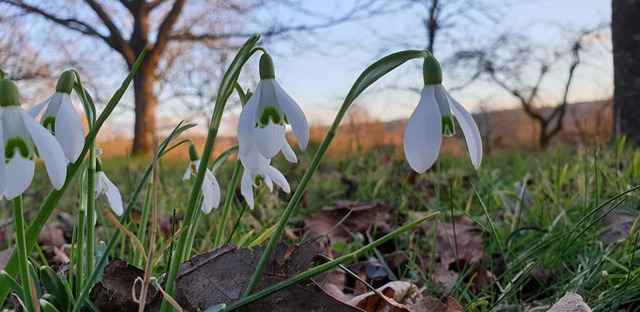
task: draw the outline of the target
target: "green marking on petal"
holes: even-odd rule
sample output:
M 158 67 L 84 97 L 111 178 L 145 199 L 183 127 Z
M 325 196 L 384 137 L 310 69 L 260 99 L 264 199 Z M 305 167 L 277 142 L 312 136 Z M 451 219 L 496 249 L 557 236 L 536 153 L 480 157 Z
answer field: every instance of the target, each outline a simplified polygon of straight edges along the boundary
M 264 109 L 260 118 L 260 124 L 265 127 L 269 122 L 269 118 L 275 124 L 281 124 L 282 118 L 282 116 L 278 113 L 276 109 L 272 107 L 268 107 Z
M 452 116 L 443 116 L 442 119 L 442 127 L 443 135 L 447 137 L 452 137 L 455 133 L 455 129 L 453 120 Z
M 256 187 L 260 187 L 262 184 L 264 180 L 264 177 L 260 175 L 258 175 L 254 177 L 254 181 L 253 182 L 255 183 L 253 183 Z
M 8 140 L 5 146 L 5 159 L 9 160 L 13 158 L 15 154 L 15 150 L 18 149 L 18 151 L 23 158 L 28 158 L 29 154 L 29 150 L 25 141 L 20 138 L 16 137 L 15 137 Z
M 42 120 L 42 126 L 49 130 L 49 132 L 55 135 L 55 117 L 53 116 L 49 116 Z

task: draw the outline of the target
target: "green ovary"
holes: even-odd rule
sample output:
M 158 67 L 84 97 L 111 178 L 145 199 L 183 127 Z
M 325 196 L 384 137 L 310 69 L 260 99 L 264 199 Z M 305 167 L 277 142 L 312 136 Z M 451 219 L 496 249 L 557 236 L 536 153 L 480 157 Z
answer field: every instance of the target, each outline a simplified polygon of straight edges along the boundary
M 28 158 L 29 154 L 29 150 L 25 141 L 20 138 L 16 137 L 15 137 L 8 140 L 5 146 L 5 159 L 9 160 L 13 158 L 15 154 L 15 151 L 17 148 L 20 154 L 23 158 Z
M 269 122 L 269 118 L 275 124 L 281 124 L 282 120 L 282 117 L 275 108 L 271 107 L 266 107 L 262 112 L 262 114 L 260 118 L 260 123 L 262 126 L 266 126 Z

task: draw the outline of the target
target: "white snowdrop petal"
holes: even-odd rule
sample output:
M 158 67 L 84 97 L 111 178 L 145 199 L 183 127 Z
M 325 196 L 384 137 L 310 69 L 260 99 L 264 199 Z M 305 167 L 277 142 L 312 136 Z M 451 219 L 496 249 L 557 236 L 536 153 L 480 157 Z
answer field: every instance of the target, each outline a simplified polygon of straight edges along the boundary
M 241 155 L 247 155 L 254 143 L 253 132 L 255 129 L 255 117 L 261 92 L 260 83 L 259 83 L 255 93 L 252 96 L 243 108 L 239 117 L 238 126 L 238 139 L 240 150 Z
M 301 150 L 304 151 L 308 145 L 309 139 L 309 129 L 307 120 L 305 114 L 296 102 L 282 89 L 278 83 L 274 80 L 276 92 L 275 93 L 278 101 L 292 128 L 293 133 Z
M 77 113 L 74 109 L 69 94 L 61 93 L 62 98 L 60 106 L 56 116 L 55 129 L 55 137 L 61 146 L 67 159 L 71 162 L 75 162 L 80 155 L 83 149 L 85 141 L 84 127 Z
M 282 188 L 284 192 L 289 193 L 290 191 L 290 186 L 288 182 L 282 173 L 274 167 L 273 166 L 269 166 L 266 172 L 266 176 L 270 178 L 276 184 Z
M 205 175 L 202 190 L 205 198 L 205 202 L 207 202 L 207 210 L 202 210 L 206 213 L 209 213 L 212 208 L 218 208 L 220 204 L 220 193 L 221 193 L 219 185 L 215 177 L 211 171 L 207 168 Z
M 253 183 L 251 175 L 249 171 L 245 169 L 243 173 L 243 175 L 241 179 L 241 194 L 245 199 L 251 210 L 252 209 L 254 208 Z
M 28 113 L 31 117 L 35 119 L 38 115 L 46 106 L 50 101 L 51 99 L 51 97 L 41 103 L 36 105 L 29 110 Z
M 270 192 L 273 192 L 273 182 L 271 178 L 267 175 L 262 175 L 263 179 L 263 183 L 266 185 Z
M 420 173 L 424 172 L 432 166 L 437 159 L 439 153 L 442 140 L 442 125 L 441 116 L 437 105 L 435 102 L 434 90 L 433 86 L 425 86 L 419 103 L 408 121 L 405 131 L 403 144 L 406 158 L 409 164 L 416 172 Z
M 297 157 L 295 153 L 291 147 L 285 139 L 282 148 L 282 152 L 285 157 L 289 162 L 293 163 L 297 163 Z
M 4 194 L 6 185 L 6 174 L 5 153 L 4 144 L 2 139 L 3 137 L 3 130 L 1 126 L 0 127 L 0 200 L 1 200 Z M 2 112 L 0 109 L 0 119 L 1 117 Z
M 188 180 L 190 178 L 191 174 L 191 168 L 193 164 L 191 163 L 190 162 L 183 176 L 183 180 Z
M 254 143 L 257 150 L 260 154 L 266 158 L 273 158 L 281 149 L 285 139 L 286 125 L 277 125 L 270 122 L 270 123 L 263 127 L 259 127 L 254 133 Z
M 63 186 L 66 179 L 66 172 L 67 160 L 62 149 L 51 133 L 39 124 L 24 111 L 20 109 L 20 115 L 22 118 L 24 125 L 31 137 L 36 148 L 37 148 L 39 157 L 44 161 L 47 172 L 52 184 L 55 189 L 59 189 Z
M 11 181 L 5 185 L 4 196 L 9 200 L 11 200 L 20 195 L 28 188 L 33 179 L 35 168 L 35 161 L 23 158 L 17 150 L 12 158 L 6 163 L 5 172 L 5 177 Z
M 464 135 L 469 150 L 472 163 L 476 170 L 481 165 L 483 151 L 482 150 L 482 139 L 478 127 L 470 113 L 459 103 L 449 95 L 448 96 L 449 102 L 454 115 L 458 121 Z
M 196 160 L 194 161 L 190 161 L 190 162 L 183 176 L 183 180 L 188 180 L 191 176 L 192 174 L 196 173 L 200 163 L 200 160 Z M 195 167 L 195 171 L 194 169 Z
M 124 210 L 122 198 L 118 188 L 114 183 L 113 184 L 103 172 L 99 172 L 102 173 L 102 182 L 105 187 L 103 191 L 107 198 L 109 205 L 116 215 L 120 216 L 123 214 Z

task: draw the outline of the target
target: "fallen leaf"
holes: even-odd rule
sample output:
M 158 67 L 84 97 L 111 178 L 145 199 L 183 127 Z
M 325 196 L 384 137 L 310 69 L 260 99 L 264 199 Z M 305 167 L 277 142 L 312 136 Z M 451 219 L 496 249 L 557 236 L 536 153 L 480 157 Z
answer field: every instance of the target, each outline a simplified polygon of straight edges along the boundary
M 418 288 L 414 285 L 408 282 L 400 281 L 393 281 L 377 289 L 381 296 L 372 291 L 366 293 L 355 297 L 348 301 L 347 303 L 364 310 L 368 312 L 382 312 L 386 311 L 401 312 L 411 312 L 412 310 L 402 303 L 408 295 L 418 292 Z
M 63 230 L 61 228 L 49 225 L 45 225 L 40 232 L 38 238 L 38 243 L 42 246 L 55 246 L 59 247 L 64 245 L 66 243 Z
M 112 259 L 105 268 L 102 282 L 97 283 L 91 291 L 89 297 L 96 306 L 102 311 L 138 311 L 139 304 L 134 301 L 132 295 L 132 290 L 136 277 L 144 277 L 144 271 L 137 268 L 119 259 Z M 156 294 L 155 288 L 149 287 L 148 292 L 147 305 Z M 140 283 L 137 283 L 137 290 L 140 289 Z M 136 295 L 139 296 L 139 291 L 136 291 Z
M 582 297 L 576 293 L 571 292 L 567 292 L 564 296 L 555 303 L 547 312 L 590 312 L 592 311 L 588 305 L 584 302 Z
M 602 221 L 602 225 L 605 229 L 600 234 L 600 240 L 606 244 L 613 243 L 618 241 L 625 240 L 629 238 L 631 228 L 638 217 L 640 217 L 640 213 L 636 210 L 624 209 L 616 209 L 607 214 Z M 600 209 L 597 213 L 602 214 L 611 209 L 610 204 Z
M 480 228 L 473 226 L 473 221 L 465 216 L 455 218 L 454 222 L 445 222 L 441 220 L 424 222 L 422 226 L 427 238 L 433 237 L 435 232 L 436 239 L 434 249 L 436 259 L 432 259 L 433 251 L 420 251 L 421 266 L 427 274 L 440 288 L 440 293 L 444 294 L 449 293 L 462 277 L 463 284 L 471 284 L 471 290 L 475 292 L 486 287 L 490 283 L 491 274 L 479 264 L 485 255 L 481 236 L 483 232 Z M 424 212 L 413 212 L 409 214 L 412 219 L 421 217 Z
M 339 242 L 348 243 L 353 240 L 352 233 L 359 233 L 363 235 L 370 234 L 375 227 L 377 233 L 386 232 L 390 230 L 395 217 L 395 209 L 391 206 L 383 202 L 367 203 L 363 203 L 347 201 L 338 201 L 335 206 L 330 209 L 324 210 L 312 215 L 304 221 L 302 232 L 308 237 L 315 239 L 315 238 L 324 237 L 328 244 L 332 245 Z
M 8 248 L 1 251 L 0 252 L 0 271 L 2 268 L 3 270 L 6 263 L 9 259 L 16 247 L 13 245 Z
M 204 310 L 209 307 L 223 303 L 228 304 L 241 299 L 244 294 L 246 287 L 264 251 L 263 247 L 256 247 L 251 250 L 247 249 L 237 249 L 232 244 L 207 253 L 196 256 L 181 265 L 179 277 L 176 282 L 176 290 L 174 298 L 182 308 L 189 311 Z M 307 281 L 280 291 L 272 295 L 257 301 L 245 307 L 243 311 L 343 311 L 348 312 L 360 310 L 345 304 L 327 294 L 313 281 Z M 319 250 L 319 245 L 315 243 L 309 243 L 290 250 L 283 244 L 278 245 L 265 269 L 263 276 L 256 288 L 257 291 L 286 279 L 307 269 Z M 148 310 L 157 311 L 161 299 L 158 295 Z

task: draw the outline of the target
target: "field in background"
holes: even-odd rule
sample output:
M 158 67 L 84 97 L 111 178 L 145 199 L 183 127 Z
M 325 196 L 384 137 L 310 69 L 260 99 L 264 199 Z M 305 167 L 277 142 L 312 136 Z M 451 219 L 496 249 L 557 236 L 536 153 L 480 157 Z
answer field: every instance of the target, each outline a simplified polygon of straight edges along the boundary
M 537 147 L 539 126 L 519 108 L 506 110 L 478 113 L 473 116 L 480 129 L 485 152 L 492 153 L 519 148 L 531 149 Z M 369 117 L 347 116 L 328 152 L 331 156 L 352 155 L 378 147 L 384 146 L 395 149 L 398 153 L 402 153 L 402 140 L 407 120 L 398 120 L 389 122 L 373 121 Z M 595 101 L 568 105 L 563 130 L 552 140 L 552 144 L 565 143 L 574 144 L 595 143 L 607 143 L 612 133 L 612 101 Z M 100 141 L 97 145 L 103 149 L 105 157 L 124 157 L 130 154 L 131 146 L 131 139 L 113 139 L 108 141 Z M 459 132 L 455 137 L 443 139 L 442 153 L 453 155 L 460 155 L 467 153 L 464 138 Z M 215 156 L 238 143 L 235 137 L 223 137 L 216 140 Z M 310 145 L 319 144 L 325 137 L 328 127 L 315 127 L 310 130 Z M 188 154 L 186 145 L 167 156 L 177 159 L 186 158 Z M 191 137 L 202 150 L 205 139 L 201 137 Z M 293 136 L 289 134 L 290 142 L 295 142 Z M 550 108 L 542 112 L 551 113 Z

